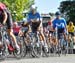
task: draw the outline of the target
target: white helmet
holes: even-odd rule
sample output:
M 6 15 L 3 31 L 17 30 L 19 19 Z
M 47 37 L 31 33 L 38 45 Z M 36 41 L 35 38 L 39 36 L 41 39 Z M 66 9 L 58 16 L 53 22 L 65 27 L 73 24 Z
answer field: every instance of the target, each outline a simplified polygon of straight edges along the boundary
M 26 21 L 26 18 L 23 18 L 23 21 Z
M 38 8 L 34 5 L 33 4 L 30 8 L 30 10 L 34 10 Z
M 14 25 L 18 26 L 18 24 L 19 23 L 15 22 L 13 23 L 13 27 Z

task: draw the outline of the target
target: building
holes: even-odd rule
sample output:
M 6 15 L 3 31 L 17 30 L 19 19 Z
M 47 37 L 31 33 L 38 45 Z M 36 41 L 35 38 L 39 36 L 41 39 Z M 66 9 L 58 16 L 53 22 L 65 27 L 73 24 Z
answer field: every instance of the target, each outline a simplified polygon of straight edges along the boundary
M 50 21 L 51 16 L 48 14 L 41 14 L 42 19 L 43 23 L 43 25 L 45 28 L 48 24 L 49 19 Z

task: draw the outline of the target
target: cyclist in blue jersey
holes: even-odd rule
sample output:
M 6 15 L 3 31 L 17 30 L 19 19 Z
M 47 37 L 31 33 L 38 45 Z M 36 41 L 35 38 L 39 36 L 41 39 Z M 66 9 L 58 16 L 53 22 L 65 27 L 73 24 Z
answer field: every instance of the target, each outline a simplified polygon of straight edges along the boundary
M 67 27 L 66 20 L 63 18 L 61 18 L 61 13 L 59 12 L 57 12 L 55 13 L 56 17 L 53 21 L 52 24 L 53 22 L 53 27 L 55 31 L 56 29 L 57 34 L 57 38 L 58 40 L 61 39 L 61 35 L 63 35 L 65 40 L 66 40 L 67 35 L 66 37 L 67 30 L 66 25 Z M 61 44 L 63 43 L 62 41 Z M 66 44 L 67 44 L 67 43 L 66 42 Z
M 57 12 L 55 13 L 56 17 L 53 21 L 52 24 L 53 22 L 53 26 L 54 30 L 57 26 L 58 30 L 58 33 L 66 33 L 66 25 L 67 27 L 66 20 L 65 19 L 60 17 L 61 15 L 61 13 L 59 12 Z
M 36 10 L 38 8 L 34 5 L 33 4 L 30 8 L 30 12 L 28 14 L 28 18 L 27 19 L 29 23 L 32 22 L 31 26 L 32 28 L 32 32 L 36 32 L 39 27 L 43 25 L 40 24 L 42 23 L 40 15 Z
M 45 37 L 43 33 L 43 32 L 42 19 L 40 15 L 37 11 L 37 7 L 34 5 L 33 4 L 30 8 L 30 12 L 28 14 L 28 22 L 31 22 L 31 28 L 33 33 L 39 31 L 40 33 L 41 39 L 40 37 L 41 43 L 42 43 L 46 42 Z

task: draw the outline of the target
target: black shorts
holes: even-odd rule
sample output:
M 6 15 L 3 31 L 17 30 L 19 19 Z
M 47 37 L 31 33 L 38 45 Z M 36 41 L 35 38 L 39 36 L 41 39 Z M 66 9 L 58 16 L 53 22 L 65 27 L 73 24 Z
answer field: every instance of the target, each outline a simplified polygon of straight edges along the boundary
M 51 32 L 51 34 L 55 33 L 53 31 L 49 31 L 49 35 Z
M 72 35 L 70 36 L 74 36 L 74 32 L 70 32 L 68 33 Z
M 64 28 L 60 29 L 58 29 L 58 33 L 64 33 Z
M 33 23 L 32 24 L 32 32 L 36 32 L 40 24 L 40 22 L 35 23 L 37 22 Z
M 62 36 L 64 32 L 64 28 L 60 29 L 58 29 L 58 38 L 59 40 Z
M 14 35 L 17 36 L 18 36 L 18 33 L 15 32 Z

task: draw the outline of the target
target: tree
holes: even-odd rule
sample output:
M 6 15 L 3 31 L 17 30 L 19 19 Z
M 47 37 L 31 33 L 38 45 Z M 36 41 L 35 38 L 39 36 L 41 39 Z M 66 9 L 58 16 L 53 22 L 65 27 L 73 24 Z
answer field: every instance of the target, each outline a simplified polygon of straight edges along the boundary
M 0 0 L 0 2 L 2 2 L 6 4 L 10 10 L 12 14 L 15 14 L 16 13 L 17 14 L 12 16 L 14 17 L 17 17 L 17 20 L 21 20 L 23 17 L 22 12 L 25 10 L 29 10 L 29 8 L 34 2 L 34 0 Z M 15 10 L 15 13 L 14 12 Z
M 74 22 L 75 20 L 75 0 L 69 0 L 65 1 L 62 1 L 60 5 L 59 9 L 62 14 L 64 14 L 68 21 L 69 20 L 70 20 Z

